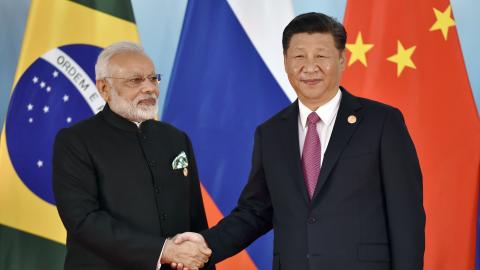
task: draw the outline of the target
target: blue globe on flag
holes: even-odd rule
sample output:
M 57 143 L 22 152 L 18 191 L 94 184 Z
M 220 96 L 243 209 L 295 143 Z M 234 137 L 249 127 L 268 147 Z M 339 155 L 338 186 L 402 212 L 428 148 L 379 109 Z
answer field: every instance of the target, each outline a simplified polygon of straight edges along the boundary
M 52 158 L 54 139 L 59 130 L 98 113 L 103 107 L 105 103 L 96 89 L 94 66 L 97 58 L 102 49 L 96 46 L 81 44 L 63 46 L 50 50 L 32 63 L 19 79 L 12 94 L 6 119 L 6 141 L 10 157 L 15 170 L 22 181 L 32 192 L 48 203 L 55 204 L 52 186 Z

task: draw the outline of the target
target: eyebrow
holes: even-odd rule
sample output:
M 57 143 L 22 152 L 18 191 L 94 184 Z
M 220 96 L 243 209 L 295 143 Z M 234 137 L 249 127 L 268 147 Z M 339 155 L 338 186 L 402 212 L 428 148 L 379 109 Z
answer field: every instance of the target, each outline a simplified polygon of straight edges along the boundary
M 155 71 L 152 71 L 152 72 L 144 74 L 143 73 L 135 72 L 134 72 L 130 74 L 126 74 L 126 75 L 135 76 L 139 76 L 152 75 L 156 75 Z

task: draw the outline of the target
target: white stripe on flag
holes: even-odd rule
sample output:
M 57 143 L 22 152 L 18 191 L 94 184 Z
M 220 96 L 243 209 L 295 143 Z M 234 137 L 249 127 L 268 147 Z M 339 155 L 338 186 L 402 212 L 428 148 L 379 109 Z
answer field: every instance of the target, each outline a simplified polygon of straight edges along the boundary
M 284 70 L 283 58 L 282 37 L 283 29 L 294 17 L 293 7 L 290 0 L 266 0 L 262 1 L 254 0 L 227 0 L 230 6 L 259 54 L 274 77 L 288 98 L 293 101 L 297 98 L 296 94 L 290 84 Z
M 80 65 L 67 54 L 61 50 L 57 48 L 55 48 L 44 54 L 42 58 L 51 64 L 66 77 L 76 88 L 82 95 L 94 114 L 95 114 L 102 110 L 105 104 L 105 102 L 99 93 L 94 82 L 90 78 Z

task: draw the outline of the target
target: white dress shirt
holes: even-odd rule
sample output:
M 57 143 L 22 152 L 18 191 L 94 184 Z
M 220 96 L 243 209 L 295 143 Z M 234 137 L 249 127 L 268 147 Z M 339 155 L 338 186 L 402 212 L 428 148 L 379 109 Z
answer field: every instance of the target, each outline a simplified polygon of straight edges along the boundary
M 321 120 L 316 125 L 321 145 L 321 161 L 320 166 L 323 162 L 324 158 L 324 154 L 327 148 L 332 132 L 339 108 L 340 103 L 342 94 L 340 90 L 338 90 L 335 96 L 329 101 L 320 107 L 315 111 Z M 298 127 L 299 140 L 300 152 L 300 159 L 303 152 L 303 148 L 306 135 L 308 129 L 307 122 L 307 117 L 312 111 L 299 100 L 298 101 L 299 108 Z

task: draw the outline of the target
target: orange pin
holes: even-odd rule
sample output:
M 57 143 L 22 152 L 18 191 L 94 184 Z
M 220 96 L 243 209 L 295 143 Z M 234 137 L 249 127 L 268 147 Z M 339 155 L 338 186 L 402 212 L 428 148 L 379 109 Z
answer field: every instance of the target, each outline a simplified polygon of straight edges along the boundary
M 188 176 L 188 169 L 185 167 L 183 170 L 183 174 L 185 177 Z

